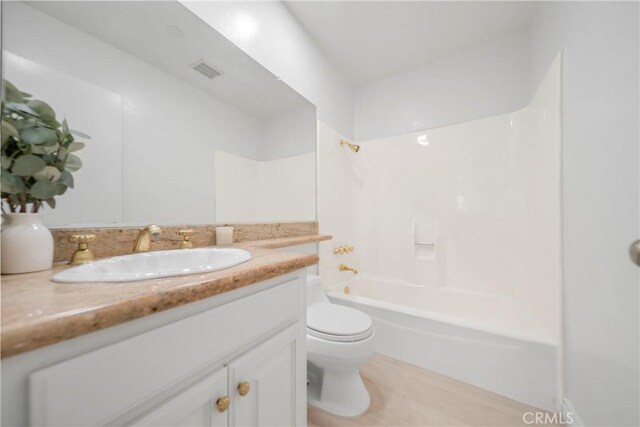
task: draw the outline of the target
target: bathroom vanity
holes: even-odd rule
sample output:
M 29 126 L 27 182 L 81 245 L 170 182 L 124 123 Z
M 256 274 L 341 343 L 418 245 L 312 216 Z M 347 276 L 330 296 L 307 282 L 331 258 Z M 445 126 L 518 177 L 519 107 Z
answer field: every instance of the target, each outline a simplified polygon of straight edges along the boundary
M 306 425 L 305 268 L 317 262 L 317 255 L 285 252 L 249 246 L 253 259 L 245 264 L 212 273 L 127 283 L 53 283 L 49 278 L 66 266 L 43 272 L 17 276 L 3 276 L 2 383 L 2 425 L 142 425 L 242 426 L 259 425 Z
M 54 269 L 41 272 L 2 276 L 2 426 L 181 425 L 306 425 L 305 292 L 306 268 L 317 263 L 318 255 L 280 248 L 319 242 L 316 197 L 316 107 L 179 2 L 105 2 L 3 3 L 3 77 L 64 113 L 70 127 L 91 136 L 79 157 L 83 166 L 73 189 L 42 214 L 42 221 L 54 234 Z M 222 243 L 215 238 L 215 226 L 234 227 L 233 242 L 251 253 L 252 260 L 220 271 L 131 282 L 105 283 L 96 279 L 100 264 L 78 283 L 56 283 L 51 278 L 67 268 L 80 243 L 88 245 L 97 260 L 138 252 L 156 251 L 155 259 L 126 259 L 117 272 L 147 277 L 173 266 L 175 271 L 190 269 L 186 260 L 160 260 L 160 252 L 178 249 L 184 243 L 199 249 Z M 140 225 L 157 223 L 163 231 L 147 226 L 141 234 Z M 27 32 L 40 35 L 32 40 L 22 36 Z

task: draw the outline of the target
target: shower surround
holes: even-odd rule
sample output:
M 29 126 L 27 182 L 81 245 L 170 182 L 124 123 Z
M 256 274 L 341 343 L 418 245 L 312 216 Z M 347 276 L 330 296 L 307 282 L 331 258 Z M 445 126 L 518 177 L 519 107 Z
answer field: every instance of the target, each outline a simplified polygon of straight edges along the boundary
M 560 376 L 561 300 L 560 77 L 561 61 L 558 55 L 529 105 L 516 112 L 425 131 L 360 142 L 362 149 L 356 154 L 337 145 L 341 137 L 321 123 L 319 155 L 319 219 L 322 232 L 333 233 L 335 245 L 355 245 L 355 253 L 340 257 L 327 248 L 321 253 L 320 270 L 325 286 L 336 302 L 356 306 L 374 316 L 378 333 L 378 351 L 546 409 L 556 409 L 561 393 Z M 340 261 L 356 267 L 360 273 L 355 279 L 337 270 Z M 350 295 L 343 294 L 344 285 L 351 287 Z

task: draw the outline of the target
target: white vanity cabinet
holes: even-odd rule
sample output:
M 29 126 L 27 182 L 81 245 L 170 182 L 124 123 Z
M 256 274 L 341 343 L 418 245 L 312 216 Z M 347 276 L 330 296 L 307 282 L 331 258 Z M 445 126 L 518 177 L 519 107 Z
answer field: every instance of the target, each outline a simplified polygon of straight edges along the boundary
M 158 427 L 168 426 L 211 427 L 228 427 L 228 408 L 230 400 L 227 391 L 228 382 L 227 369 L 223 368 L 208 376 L 162 404 L 132 424 L 135 426 Z
M 225 367 L 206 377 L 194 385 L 160 405 L 132 424 L 140 427 L 162 426 L 208 427 L 243 426 L 296 426 L 296 354 L 298 335 L 296 328 L 290 327 L 268 341 L 238 358 Z
M 81 338 L 93 345 L 91 351 L 82 351 L 86 343 L 70 343 L 76 355 L 53 363 L 40 361 L 46 357 L 46 348 L 16 356 L 3 363 L 3 377 L 9 368 L 10 375 L 17 378 L 3 380 L 3 387 L 17 383 L 19 370 L 25 371 L 24 380 L 28 385 L 28 399 L 10 406 L 3 403 L 3 421 L 10 425 L 55 426 L 129 425 L 144 426 L 306 426 L 306 361 L 305 342 L 306 277 L 301 271 L 150 316 L 157 322 L 164 315 L 179 319 L 166 319 L 163 324 L 106 345 L 95 346 L 96 332 Z M 49 354 L 54 355 L 67 343 L 61 341 Z M 109 329 L 127 330 L 127 323 Z M 33 370 L 35 359 L 42 367 Z M 181 310 L 189 311 L 188 315 L 181 317 Z
M 284 332 L 232 362 L 229 366 L 229 385 L 232 398 L 230 420 L 230 426 L 282 426 L 299 425 L 296 421 L 296 381 L 295 362 L 297 358 L 298 338 L 292 329 Z M 303 386 L 306 388 L 306 377 Z

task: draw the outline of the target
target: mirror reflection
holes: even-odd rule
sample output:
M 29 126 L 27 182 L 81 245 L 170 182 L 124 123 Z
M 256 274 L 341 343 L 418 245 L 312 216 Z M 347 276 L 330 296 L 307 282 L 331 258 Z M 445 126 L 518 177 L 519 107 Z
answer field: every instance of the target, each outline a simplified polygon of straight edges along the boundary
M 75 188 L 58 197 L 56 209 L 44 209 L 43 216 L 47 226 L 160 224 L 294 221 L 315 219 L 316 116 L 314 106 L 178 3 L 177 2 L 8 2 L 4 4 L 3 55 L 4 77 L 18 88 L 51 105 L 60 121 L 66 117 L 70 127 L 92 136 L 79 154 L 83 167 L 75 173 Z

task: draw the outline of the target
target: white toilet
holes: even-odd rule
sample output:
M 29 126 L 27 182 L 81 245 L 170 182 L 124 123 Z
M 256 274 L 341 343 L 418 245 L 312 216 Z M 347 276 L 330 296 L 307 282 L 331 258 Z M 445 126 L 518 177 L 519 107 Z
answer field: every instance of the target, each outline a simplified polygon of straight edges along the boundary
M 307 330 L 308 390 L 308 403 L 335 415 L 349 417 L 361 415 L 370 407 L 370 396 L 359 374 L 359 367 L 370 358 L 374 351 L 374 330 L 372 320 L 367 314 L 355 309 L 331 303 L 325 294 L 319 276 L 307 275 Z

